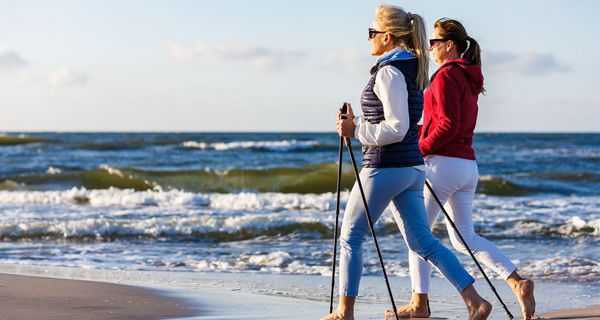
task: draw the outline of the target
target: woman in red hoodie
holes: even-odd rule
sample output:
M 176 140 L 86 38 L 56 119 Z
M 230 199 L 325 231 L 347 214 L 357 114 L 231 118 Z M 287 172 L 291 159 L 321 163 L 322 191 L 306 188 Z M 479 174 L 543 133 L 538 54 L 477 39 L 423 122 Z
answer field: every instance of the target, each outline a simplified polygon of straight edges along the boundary
M 447 203 L 448 212 L 458 229 L 478 260 L 496 272 L 508 283 L 520 303 L 524 319 L 531 319 L 535 311 L 534 286 L 533 281 L 520 277 L 515 265 L 491 242 L 475 233 L 472 217 L 472 206 L 479 175 L 472 144 L 478 109 L 478 95 L 483 92 L 483 78 L 481 70 L 480 48 L 477 42 L 469 36 L 461 23 L 455 20 L 444 18 L 435 22 L 433 37 L 430 41 L 430 50 L 433 60 L 441 67 L 432 75 L 430 87 L 425 93 L 423 124 L 420 133 L 419 146 L 425 158 L 427 179 L 443 204 Z M 412 252 L 408 255 L 413 291 L 411 302 L 398 310 L 403 317 L 429 316 L 427 296 L 431 274 L 431 265 Z M 425 204 L 430 226 L 434 223 L 440 211 L 439 205 L 427 188 L 425 194 Z M 448 221 L 447 227 L 453 247 L 466 254 L 467 250 Z

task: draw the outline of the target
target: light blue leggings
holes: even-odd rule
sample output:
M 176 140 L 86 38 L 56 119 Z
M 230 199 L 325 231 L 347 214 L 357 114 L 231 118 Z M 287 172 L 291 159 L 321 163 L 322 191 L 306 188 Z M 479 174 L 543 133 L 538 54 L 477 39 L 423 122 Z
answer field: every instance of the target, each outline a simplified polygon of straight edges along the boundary
M 410 250 L 414 252 L 437 267 L 447 280 L 460 292 L 474 282 L 473 278 L 469 275 L 452 252 L 433 237 L 428 224 L 425 212 L 423 190 L 425 176 L 424 172 L 411 167 L 403 168 L 363 168 L 360 173 L 361 180 L 373 223 L 377 221 L 390 202 L 395 206 L 394 215 L 395 220 Z M 370 232 L 358 185 L 354 184 L 345 210 L 340 238 L 341 252 L 339 269 L 340 285 L 340 294 L 349 297 L 354 297 L 358 295 L 363 264 L 362 257 L 363 243 Z

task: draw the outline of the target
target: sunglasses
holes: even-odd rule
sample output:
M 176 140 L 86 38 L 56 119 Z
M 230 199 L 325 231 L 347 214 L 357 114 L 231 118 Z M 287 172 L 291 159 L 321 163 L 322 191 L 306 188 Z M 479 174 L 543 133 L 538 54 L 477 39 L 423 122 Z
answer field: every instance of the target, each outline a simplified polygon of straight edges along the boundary
M 368 31 L 368 39 L 372 39 L 378 34 L 383 34 L 387 32 L 383 31 L 379 31 L 373 28 L 369 28 Z
M 429 43 L 430 47 L 434 47 L 436 43 L 443 42 L 445 42 L 449 40 L 450 39 L 446 39 L 440 38 L 438 39 L 429 39 Z

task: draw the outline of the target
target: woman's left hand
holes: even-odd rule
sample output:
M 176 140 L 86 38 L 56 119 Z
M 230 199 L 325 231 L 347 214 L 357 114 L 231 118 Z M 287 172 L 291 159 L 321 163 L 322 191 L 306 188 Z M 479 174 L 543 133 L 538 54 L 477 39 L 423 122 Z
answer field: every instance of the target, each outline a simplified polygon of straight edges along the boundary
M 354 116 L 352 108 L 350 103 L 346 103 L 347 109 L 346 119 L 342 119 L 342 107 L 338 110 L 336 126 L 337 128 L 338 134 L 342 137 L 350 138 L 354 136 L 356 126 L 354 122 Z

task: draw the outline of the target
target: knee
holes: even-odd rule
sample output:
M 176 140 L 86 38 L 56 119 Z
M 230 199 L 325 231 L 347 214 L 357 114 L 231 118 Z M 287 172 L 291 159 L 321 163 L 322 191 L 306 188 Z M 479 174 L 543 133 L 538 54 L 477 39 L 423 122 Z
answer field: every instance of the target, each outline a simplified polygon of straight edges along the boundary
M 431 235 L 429 236 L 423 236 L 412 240 L 407 242 L 408 248 L 422 258 L 425 259 L 431 254 L 431 250 L 440 242 Z
M 343 233 L 339 238 L 341 248 L 348 251 L 353 251 L 362 248 L 362 244 L 364 243 L 366 236 L 364 233 L 356 231 L 350 230 L 349 232 Z
M 456 250 L 462 253 L 468 253 L 468 250 L 467 245 L 472 251 L 473 249 L 473 244 L 476 242 L 474 241 L 477 236 L 478 235 L 467 236 L 463 236 L 464 241 L 466 242 L 467 246 L 465 245 L 458 235 L 454 234 L 450 237 L 450 239 L 452 244 L 455 250 Z

